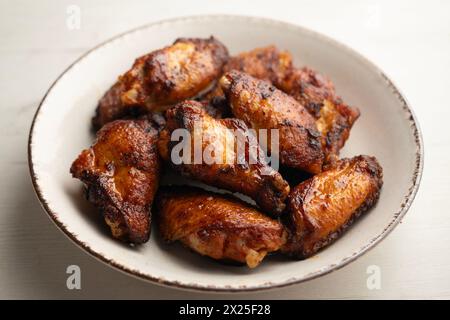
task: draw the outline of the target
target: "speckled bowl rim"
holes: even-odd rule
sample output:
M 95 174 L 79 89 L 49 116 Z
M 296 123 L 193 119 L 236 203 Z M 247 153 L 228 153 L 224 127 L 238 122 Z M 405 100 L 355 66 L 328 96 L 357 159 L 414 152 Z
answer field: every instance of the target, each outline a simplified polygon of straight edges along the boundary
M 28 148 L 28 162 L 32 183 L 36 194 L 42 206 L 50 218 L 63 233 L 76 244 L 94 257 L 106 264 L 126 274 L 152 283 L 175 288 L 197 291 L 218 292 L 245 292 L 258 291 L 279 288 L 304 282 L 328 274 L 345 266 L 367 252 L 387 236 L 398 224 L 411 206 L 419 187 L 424 165 L 424 150 L 422 134 L 416 116 L 406 99 L 385 73 L 381 71 L 378 67 L 366 58 L 349 47 L 339 42 L 319 33 L 297 25 L 272 19 L 237 15 L 221 15 L 210 15 L 192 16 L 167 19 L 144 25 L 120 34 L 96 46 L 85 53 L 71 64 L 52 84 L 41 101 L 33 119 L 29 133 Z M 410 124 L 411 132 L 414 137 L 416 147 L 415 160 L 416 165 L 411 180 L 411 184 L 409 189 L 393 218 L 383 231 L 358 250 L 337 263 L 332 264 L 301 277 L 294 277 L 278 283 L 268 282 L 261 285 L 232 287 L 228 286 L 221 286 L 201 285 L 168 280 L 141 273 L 104 256 L 77 238 L 58 218 L 48 205 L 35 174 L 32 149 L 33 133 L 37 117 L 43 104 L 57 82 L 72 68 L 92 52 L 109 43 L 125 36 L 148 28 L 152 28 L 160 25 L 181 22 L 207 20 L 238 20 L 250 22 L 256 22 L 270 26 L 280 26 L 285 28 L 298 30 L 320 39 L 344 50 L 352 56 L 376 72 L 383 78 L 387 85 L 397 97 Z

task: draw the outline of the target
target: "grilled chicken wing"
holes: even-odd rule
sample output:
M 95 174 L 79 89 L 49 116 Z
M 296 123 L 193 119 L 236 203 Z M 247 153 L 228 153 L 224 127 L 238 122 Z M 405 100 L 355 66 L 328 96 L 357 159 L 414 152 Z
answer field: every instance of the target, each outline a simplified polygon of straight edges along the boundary
M 245 263 L 251 268 L 258 266 L 266 255 L 271 252 L 276 251 L 285 243 L 287 234 L 280 222 L 269 218 L 247 204 L 233 197 L 207 192 L 200 189 L 187 187 L 168 188 L 159 191 L 155 202 L 159 228 L 161 234 L 166 241 L 181 241 L 184 245 L 201 254 L 219 260 L 230 260 Z
M 285 206 L 284 202 L 289 192 L 289 186 L 279 173 L 270 167 L 261 157 L 256 157 L 262 152 L 257 143 L 249 144 L 251 136 L 247 127 L 243 121 L 236 119 L 215 119 L 209 115 L 201 103 L 194 101 L 185 101 L 166 111 L 167 126 L 160 134 L 159 149 L 163 159 L 170 160 L 172 167 L 183 175 L 203 182 L 210 185 L 245 194 L 254 199 L 261 209 L 271 214 L 276 215 L 280 214 Z M 171 135 L 178 129 L 185 129 L 191 135 L 185 139 L 191 139 L 186 143 L 191 146 L 190 154 L 182 156 L 188 160 L 175 162 L 172 156 L 173 151 L 178 155 L 173 147 L 187 142 L 171 141 Z M 245 148 L 238 151 L 238 136 L 243 137 L 244 144 L 239 144 Z M 196 150 L 200 150 L 200 159 L 194 157 L 196 143 L 198 146 Z M 251 158 L 250 145 L 255 146 L 253 154 L 257 156 Z
M 176 40 L 173 45 L 152 52 L 137 59 L 131 69 L 119 78 L 118 82 L 108 91 L 100 101 L 93 122 L 95 128 L 99 128 L 106 123 L 120 118 L 142 114 L 151 111 L 160 111 L 180 101 L 197 95 L 211 86 L 221 74 L 223 66 L 229 57 L 226 47 L 219 41 L 212 37 L 208 39 L 192 39 L 184 38 Z
M 311 173 L 317 173 L 321 171 L 324 158 L 320 137 L 314 118 L 308 113 L 306 109 L 293 98 L 277 89 L 267 81 L 259 80 L 244 73 L 236 71 L 227 72 L 221 79 L 220 84 L 229 102 L 233 115 L 243 120 L 248 126 L 257 130 L 264 129 L 279 129 L 279 138 L 280 162 L 286 166 L 304 170 Z
M 339 237 L 344 230 L 351 225 L 354 220 L 374 205 L 378 198 L 382 183 L 382 168 L 374 157 L 364 156 L 358 156 L 351 159 L 344 159 L 340 160 L 327 170 L 301 183 L 293 189 L 289 196 L 286 211 L 287 216 L 286 221 L 290 235 L 287 244 L 282 248 L 283 252 L 297 258 L 307 258 Z
M 151 218 L 150 213 L 151 205 L 158 186 L 160 170 L 160 162 L 157 150 L 157 132 L 147 120 L 117 120 L 106 125 L 98 132 L 96 141 L 92 147 L 83 151 L 73 163 L 70 170 L 73 176 L 81 180 L 87 187 L 87 199 L 99 208 L 111 230 L 113 237 L 134 243 L 143 243 L 149 239 Z
M 335 90 L 334 86 L 330 80 L 314 71 L 306 67 L 301 69 L 293 69 L 287 77 L 281 82 L 277 82 L 276 86 L 293 97 L 303 105 L 316 120 L 317 127 L 322 136 L 322 144 L 326 159 L 325 162 L 330 163 L 337 160 L 340 150 L 344 145 L 349 136 L 350 130 L 360 114 L 358 109 L 344 104 L 340 98 L 336 96 Z

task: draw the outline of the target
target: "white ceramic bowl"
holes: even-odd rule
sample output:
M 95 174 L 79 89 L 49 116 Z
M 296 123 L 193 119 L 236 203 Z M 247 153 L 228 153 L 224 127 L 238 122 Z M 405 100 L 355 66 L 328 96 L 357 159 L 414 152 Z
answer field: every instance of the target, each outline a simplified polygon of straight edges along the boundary
M 406 101 L 389 79 L 374 65 L 350 49 L 328 38 L 298 26 L 266 19 L 232 16 L 202 16 L 169 20 L 151 24 L 118 36 L 91 50 L 75 62 L 59 77 L 48 91 L 36 113 L 30 133 L 29 146 L 29 164 L 34 187 L 45 210 L 60 229 L 80 247 L 107 264 L 129 274 L 153 282 L 181 288 L 218 291 L 234 291 L 257 290 L 289 285 L 317 277 L 342 267 L 363 254 L 385 237 L 399 222 L 410 206 L 418 187 L 423 166 L 423 145 L 417 121 Z M 227 266 L 197 255 L 177 245 L 165 245 L 154 231 L 149 242 L 134 249 L 112 239 L 94 209 L 84 198 L 80 181 L 70 178 L 69 167 L 81 150 L 89 146 L 93 139 L 89 124 L 98 100 L 120 74 L 129 68 L 136 57 L 170 44 L 178 37 L 206 37 L 213 35 L 226 44 L 232 54 L 257 47 L 274 44 L 291 52 L 297 65 L 307 65 L 329 76 L 335 84 L 338 92 L 346 102 L 360 108 L 361 113 L 341 156 L 364 154 L 377 156 L 384 169 L 384 185 L 377 206 L 364 216 L 337 241 L 314 257 L 303 261 L 294 261 L 270 256 L 258 268 L 251 270 L 244 267 Z

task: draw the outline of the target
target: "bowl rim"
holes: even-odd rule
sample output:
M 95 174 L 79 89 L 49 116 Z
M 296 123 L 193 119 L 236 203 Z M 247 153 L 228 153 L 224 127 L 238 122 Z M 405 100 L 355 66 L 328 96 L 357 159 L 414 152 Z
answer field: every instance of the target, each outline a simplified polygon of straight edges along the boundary
M 79 247 L 98 260 L 113 268 L 133 277 L 156 284 L 168 287 L 194 291 L 229 293 L 238 292 L 252 292 L 280 288 L 300 283 L 317 278 L 337 270 L 349 264 L 370 250 L 383 240 L 400 222 L 410 207 L 417 193 L 423 172 L 424 162 L 424 145 L 421 130 L 417 118 L 408 101 L 389 77 L 371 61 L 350 47 L 327 36 L 299 25 L 270 18 L 241 15 L 221 14 L 200 15 L 184 16 L 161 20 L 143 25 L 121 33 L 91 48 L 72 63 L 59 75 L 49 88 L 42 99 L 33 117 L 28 138 L 28 164 L 33 188 L 42 207 L 56 227 Z M 294 277 L 278 282 L 269 281 L 263 284 L 246 286 L 228 286 L 202 285 L 165 279 L 140 272 L 106 257 L 79 239 L 58 218 L 56 214 L 50 207 L 42 191 L 35 173 L 33 158 L 33 137 L 34 129 L 41 108 L 47 97 L 55 86 L 67 72 L 93 52 L 102 47 L 129 34 L 149 28 L 153 28 L 163 24 L 169 24 L 181 22 L 187 22 L 213 19 L 246 21 L 298 30 L 338 47 L 373 70 L 381 76 L 387 85 L 397 97 L 402 107 L 403 111 L 407 116 L 416 147 L 415 158 L 415 166 L 410 186 L 398 211 L 394 213 L 392 219 L 382 232 L 356 251 L 337 262 L 310 273 L 301 277 Z

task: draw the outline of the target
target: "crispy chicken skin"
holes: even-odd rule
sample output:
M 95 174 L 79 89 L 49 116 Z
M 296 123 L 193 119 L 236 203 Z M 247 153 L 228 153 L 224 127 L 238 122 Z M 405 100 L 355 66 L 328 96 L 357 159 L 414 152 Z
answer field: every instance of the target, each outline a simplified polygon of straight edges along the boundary
M 130 70 L 121 76 L 118 81 L 103 97 L 100 101 L 93 122 L 94 127 L 98 129 L 107 122 L 124 117 L 143 114 L 149 111 L 160 111 L 180 101 L 197 95 L 212 85 L 217 78 L 221 76 L 223 66 L 228 59 L 228 52 L 225 45 L 212 37 L 207 39 L 191 38 L 185 38 L 177 39 L 173 45 L 152 52 L 137 59 Z
M 359 117 L 360 113 L 357 108 L 350 107 L 339 100 L 332 101 L 330 100 L 324 100 L 323 105 L 320 110 L 320 114 L 316 121 L 317 127 L 321 134 L 322 144 L 325 156 L 325 163 L 330 164 L 338 160 L 339 152 L 349 137 L 351 129 L 354 123 Z
M 92 125 L 94 130 L 98 130 L 105 124 L 112 121 L 129 117 L 135 117 L 143 114 L 143 110 L 138 106 L 125 106 L 121 101 L 121 96 L 125 90 L 125 87 L 123 83 L 118 80 L 103 96 L 99 101 L 98 105 L 95 112 L 95 115 L 92 119 Z
M 338 238 L 342 232 L 352 224 L 354 220 L 374 205 L 378 199 L 382 183 L 382 168 L 374 157 L 364 156 L 358 156 L 353 158 L 340 160 L 325 171 L 301 183 L 293 189 L 288 198 L 285 221 L 289 231 L 289 238 L 287 244 L 282 248 L 283 252 L 296 258 L 303 259 L 312 255 Z
M 244 72 L 258 79 L 267 80 L 271 82 L 276 86 L 283 84 L 288 81 L 293 68 L 292 62 L 292 58 L 289 52 L 285 51 L 280 51 L 276 46 L 270 45 L 270 46 L 258 48 L 245 52 L 239 54 L 230 58 L 223 68 L 224 73 L 234 70 Z M 223 92 L 219 84 L 205 97 L 209 100 L 216 99 L 223 97 Z
M 349 136 L 352 127 L 354 123 L 359 117 L 360 113 L 358 109 L 347 105 L 336 95 L 334 86 L 330 80 L 309 68 L 305 67 L 300 69 L 292 69 L 289 76 L 285 77 L 283 81 L 276 84 L 280 89 L 292 96 L 305 107 L 316 120 L 317 127 L 322 136 L 322 143 L 324 152 L 326 157 L 325 162 L 330 163 L 337 160 L 340 150 L 344 145 Z
M 326 163 L 330 163 L 338 159 L 339 152 L 348 138 L 352 126 L 360 114 L 358 109 L 347 105 L 336 94 L 333 83 L 326 77 L 307 67 L 299 68 L 294 67 L 290 53 L 286 51 L 282 51 L 273 45 L 241 53 L 230 58 L 223 68 L 224 73 L 234 70 L 246 73 L 258 79 L 270 81 L 274 86 L 295 98 L 316 120 L 317 127 L 322 136 L 321 139 Z M 211 101 L 212 105 L 223 105 L 224 95 L 222 88 L 218 85 L 206 95 L 206 100 Z
M 256 161 L 250 161 L 248 139 L 245 139 L 245 148 L 244 152 L 237 152 L 237 141 L 234 129 L 243 137 L 250 134 L 248 128 L 243 121 L 236 119 L 216 119 L 210 116 L 200 102 L 192 101 L 184 101 L 166 111 L 167 126 L 160 134 L 159 148 L 162 158 L 170 162 L 172 167 L 181 174 L 213 186 L 244 194 L 254 199 L 260 208 L 266 212 L 275 216 L 280 214 L 285 206 L 284 202 L 289 192 L 289 186 L 282 176 L 259 157 L 252 159 Z M 190 163 L 175 163 L 171 157 L 174 147 L 185 142 L 171 141 L 171 134 L 178 129 L 185 129 L 190 133 L 191 139 Z M 194 137 L 203 135 L 201 147 L 202 158 L 196 161 L 194 157 L 195 144 L 201 140 Z M 214 158 L 210 161 L 204 155 L 213 154 Z M 245 151 L 245 159 L 241 156 L 238 161 L 237 153 L 244 155 Z M 258 152 L 262 152 L 257 142 L 255 144 Z M 195 126 L 199 129 L 194 130 Z
M 244 72 L 258 79 L 267 80 L 278 86 L 278 84 L 284 83 L 289 75 L 293 67 L 292 62 L 292 58 L 289 52 L 285 51 L 281 51 L 275 46 L 272 45 L 267 47 L 257 48 L 250 51 L 241 53 L 236 56 L 232 57 L 224 67 L 224 73 L 233 70 Z
M 114 237 L 129 242 L 138 244 L 146 242 L 149 238 L 151 221 L 150 210 L 154 196 L 158 187 L 160 171 L 160 162 L 157 147 L 158 133 L 147 120 L 117 120 L 106 125 L 98 132 L 96 141 L 92 147 L 83 151 L 73 163 L 70 170 L 72 176 L 81 180 L 87 187 L 87 199 L 99 208 Z
M 165 240 L 170 242 L 178 241 L 200 254 L 219 260 L 229 260 L 247 264 L 251 268 L 258 266 L 266 255 L 271 252 L 276 251 L 285 243 L 287 234 L 281 223 L 266 216 L 247 204 L 231 196 L 221 195 L 190 187 L 173 187 L 160 190 L 155 200 L 156 212 L 160 233 Z
M 311 173 L 321 172 L 324 159 L 321 143 L 321 136 L 317 128 L 315 120 L 302 105 L 290 96 L 277 89 L 267 81 L 257 79 L 247 74 L 234 70 L 225 74 L 220 81 L 220 85 L 226 96 L 234 116 L 242 120 L 250 127 L 257 130 L 264 129 L 279 129 L 279 137 L 280 162 L 286 166 L 304 170 Z
M 279 82 L 275 85 L 285 92 L 293 96 L 298 101 L 313 115 L 317 118 L 320 116 L 320 109 L 322 108 L 324 100 L 333 100 L 336 98 L 336 94 L 334 84 L 326 77 L 307 67 L 301 68 L 292 68 L 289 73 L 282 82 Z

